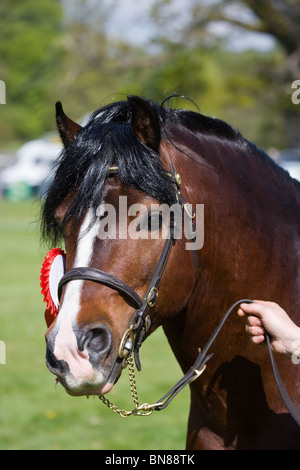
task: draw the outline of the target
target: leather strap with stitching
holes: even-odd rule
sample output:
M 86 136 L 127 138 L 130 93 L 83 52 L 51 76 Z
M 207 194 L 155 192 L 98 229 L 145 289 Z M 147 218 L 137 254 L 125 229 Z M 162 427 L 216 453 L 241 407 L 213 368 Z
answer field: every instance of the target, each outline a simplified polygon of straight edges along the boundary
M 242 299 L 233 304 L 227 311 L 219 324 L 209 339 L 206 345 L 197 357 L 195 363 L 177 384 L 166 394 L 159 400 L 157 401 L 158 405 L 154 408 L 158 411 L 166 408 L 175 396 L 188 384 L 198 377 L 197 372 L 202 370 L 206 363 L 214 354 L 207 354 L 209 349 L 220 332 L 226 320 L 235 308 L 242 303 L 253 303 L 253 301 L 248 299 Z M 299 410 L 291 399 L 283 383 L 273 356 L 270 343 L 270 335 L 266 332 L 266 340 L 268 348 L 275 381 L 282 399 L 290 414 L 296 423 L 300 426 L 300 412 Z
M 112 275 L 103 271 L 97 269 L 86 267 L 78 267 L 70 270 L 64 274 L 59 283 L 58 288 L 58 299 L 60 299 L 62 292 L 63 287 L 70 281 L 79 280 L 87 280 L 99 283 L 117 291 L 124 299 L 131 306 L 135 308 L 142 308 L 143 302 L 139 295 L 129 286 L 119 279 Z

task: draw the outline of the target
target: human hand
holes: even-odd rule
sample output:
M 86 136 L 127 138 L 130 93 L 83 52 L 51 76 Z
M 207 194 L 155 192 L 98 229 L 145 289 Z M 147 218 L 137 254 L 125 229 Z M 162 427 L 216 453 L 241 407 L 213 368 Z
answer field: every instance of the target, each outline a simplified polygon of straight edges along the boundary
M 300 330 L 281 307 L 277 303 L 257 300 L 253 303 L 242 303 L 238 311 L 238 315 L 241 317 L 246 317 L 247 322 L 245 328 L 251 337 L 250 340 L 255 344 L 262 344 L 265 340 L 265 332 L 267 331 L 271 336 L 271 346 L 274 351 L 285 354 L 292 355 L 295 348 L 295 342 L 297 341 L 299 346 Z

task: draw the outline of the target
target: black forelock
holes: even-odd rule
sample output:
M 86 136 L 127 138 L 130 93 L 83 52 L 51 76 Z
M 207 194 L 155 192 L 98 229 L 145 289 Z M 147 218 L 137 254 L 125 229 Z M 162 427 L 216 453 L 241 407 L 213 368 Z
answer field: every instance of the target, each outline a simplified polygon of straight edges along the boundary
M 42 236 L 55 244 L 60 239 L 61 231 L 55 219 L 55 212 L 69 194 L 74 192 L 74 197 L 65 216 L 65 222 L 74 218 L 79 219 L 90 207 L 94 208 L 94 215 L 102 201 L 102 189 L 110 166 L 118 166 L 118 175 L 123 184 L 139 189 L 161 202 L 171 204 L 176 202 L 175 188 L 160 161 L 159 155 L 141 142 L 135 134 L 131 126 L 131 109 L 127 100 L 109 105 L 94 112 L 91 116 L 86 126 L 82 128 L 68 148 L 64 149 L 57 162 L 55 176 L 52 183 L 47 192 L 44 203 L 42 215 Z

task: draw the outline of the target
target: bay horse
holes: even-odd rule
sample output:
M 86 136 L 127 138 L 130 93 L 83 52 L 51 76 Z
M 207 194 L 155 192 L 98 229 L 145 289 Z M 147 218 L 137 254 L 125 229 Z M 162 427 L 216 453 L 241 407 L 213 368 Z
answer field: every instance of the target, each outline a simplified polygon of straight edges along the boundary
M 122 373 L 122 357 L 130 354 L 157 328 L 161 325 L 183 373 L 188 371 L 227 309 L 241 297 L 277 301 L 298 325 L 300 312 L 300 184 L 294 180 L 269 157 L 227 123 L 189 110 L 174 109 L 164 102 L 161 106 L 138 96 L 128 96 L 126 100 L 109 104 L 94 112 L 84 128 L 65 115 L 61 103 L 57 103 L 57 126 L 64 145 L 53 181 L 44 200 L 42 216 L 42 235 L 54 245 L 63 238 L 66 252 L 65 271 L 60 288 L 59 312 L 49 320 L 46 334 L 47 366 L 71 395 L 103 395 L 108 393 Z M 300 431 L 286 409 L 277 390 L 266 349 L 252 344 L 244 330 L 243 320 L 233 313 L 225 323 L 213 346 L 213 354 L 203 374 L 190 383 L 191 402 L 186 445 L 187 449 L 300 449 Z M 169 235 L 173 220 L 161 218 L 161 208 L 180 203 L 183 208 L 187 202 L 195 226 L 199 221 L 195 208 L 201 204 L 204 208 L 204 243 L 188 250 L 186 232 L 176 239 L 161 236 L 165 224 Z M 285 384 L 296 403 L 300 406 L 299 367 L 286 357 L 278 356 L 277 361 Z M 136 237 L 124 236 L 128 227 L 135 219 L 130 211 L 121 217 L 120 200 L 126 200 L 129 208 L 138 203 L 147 210 L 137 216 Z M 110 236 L 105 226 L 111 206 L 116 212 L 114 236 Z M 129 335 L 133 330 L 138 330 L 138 339 Z

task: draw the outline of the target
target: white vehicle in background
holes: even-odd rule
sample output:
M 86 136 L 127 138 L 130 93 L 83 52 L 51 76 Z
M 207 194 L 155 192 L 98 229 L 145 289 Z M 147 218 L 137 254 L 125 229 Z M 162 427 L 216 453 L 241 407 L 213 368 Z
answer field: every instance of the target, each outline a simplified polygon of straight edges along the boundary
M 57 137 L 45 136 L 43 138 L 26 143 L 18 150 L 14 161 L 11 165 L 4 169 L 0 175 L 0 185 L 1 193 L 9 199 L 16 200 L 21 200 L 36 195 L 40 195 L 43 186 L 47 184 L 46 182 L 51 179 L 52 171 L 54 163 L 63 147 Z
M 279 153 L 279 157 L 278 164 L 283 168 L 288 171 L 291 177 L 300 181 L 300 149 L 292 149 L 288 150 L 284 150 Z

